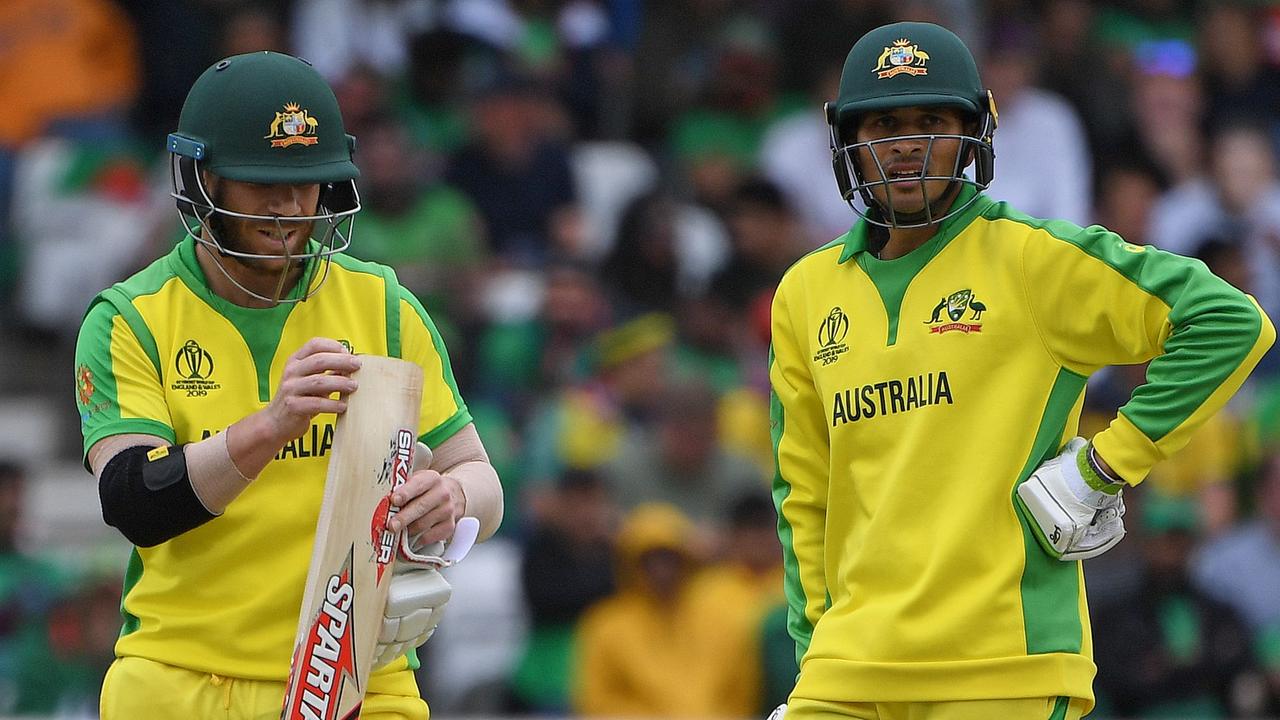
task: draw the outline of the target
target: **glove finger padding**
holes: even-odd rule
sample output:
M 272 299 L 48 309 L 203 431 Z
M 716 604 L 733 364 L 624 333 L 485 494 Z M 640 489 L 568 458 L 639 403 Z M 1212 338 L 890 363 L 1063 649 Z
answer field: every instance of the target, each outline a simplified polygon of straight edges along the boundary
M 452 587 L 436 569 L 405 565 L 402 572 L 398 563 L 390 585 L 382 626 L 378 639 L 374 668 L 379 668 L 426 642 L 442 618 L 444 607 L 450 599 Z
M 1060 454 L 1042 464 L 1017 489 L 1015 500 L 1041 546 L 1051 556 L 1064 561 L 1087 559 L 1101 554 L 1118 543 L 1125 533 L 1123 518 L 1125 508 L 1119 492 L 1111 493 L 1091 489 L 1080 475 L 1077 457 L 1088 445 L 1082 438 L 1073 438 Z

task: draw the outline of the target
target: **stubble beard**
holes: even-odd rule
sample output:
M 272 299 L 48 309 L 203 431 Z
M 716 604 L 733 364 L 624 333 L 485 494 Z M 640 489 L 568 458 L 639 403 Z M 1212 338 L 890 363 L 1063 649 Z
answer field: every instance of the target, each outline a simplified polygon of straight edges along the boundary
M 284 267 L 284 258 L 258 258 L 237 256 L 229 253 L 261 253 L 253 249 L 249 236 L 257 233 L 252 221 L 231 216 L 215 211 L 207 218 L 206 223 L 215 243 L 227 252 L 219 252 L 218 262 L 229 261 L 244 274 L 275 287 L 283 271 L 295 276 L 286 281 L 286 287 L 290 287 L 303 272 L 307 261 L 300 258 L 291 259 L 289 269 Z M 289 221 L 281 222 L 281 227 L 286 229 L 296 225 L 302 232 L 302 237 L 310 239 L 315 220 L 305 222 Z M 212 198 L 215 207 L 223 207 L 224 201 L 220 188 L 215 188 Z M 305 241 L 298 250 L 305 253 L 306 247 Z

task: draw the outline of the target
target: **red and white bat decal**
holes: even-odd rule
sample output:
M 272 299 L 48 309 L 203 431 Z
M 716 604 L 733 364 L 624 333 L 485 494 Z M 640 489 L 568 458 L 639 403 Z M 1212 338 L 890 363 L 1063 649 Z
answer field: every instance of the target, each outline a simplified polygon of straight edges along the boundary
M 355 683 L 356 676 L 354 635 L 349 621 L 354 611 L 353 604 L 355 592 L 351 582 L 351 566 L 350 558 L 340 574 L 329 576 L 324 603 L 312 623 L 305 643 L 299 646 L 293 659 L 293 666 L 305 669 L 298 682 L 288 690 L 283 718 L 287 720 L 335 720 L 342 692 L 348 679 Z M 341 720 L 359 717 L 358 706 Z
M 413 458 L 416 441 L 414 434 L 409 429 L 400 429 L 391 444 L 388 456 L 384 462 L 379 484 L 385 483 L 389 486 L 384 497 L 380 500 L 374 511 L 371 522 L 371 533 L 377 569 L 377 582 L 381 583 L 384 572 L 394 558 L 397 547 L 397 535 L 387 527 L 390 520 L 399 512 L 400 508 L 391 502 L 391 494 L 406 483 L 412 470 Z

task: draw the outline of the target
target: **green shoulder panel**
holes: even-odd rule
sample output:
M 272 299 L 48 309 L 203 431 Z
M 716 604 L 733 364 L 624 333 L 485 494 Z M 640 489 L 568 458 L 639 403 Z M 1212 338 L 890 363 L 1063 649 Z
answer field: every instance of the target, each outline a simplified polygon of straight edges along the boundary
M 1160 354 L 1151 360 L 1146 382 L 1120 411 L 1151 440 L 1156 443 L 1182 424 L 1250 357 L 1266 323 L 1258 307 L 1242 292 L 1215 275 L 1201 261 L 1147 246 L 1132 245 L 1101 226 L 1081 227 L 1070 222 L 1036 219 L 1011 210 L 1002 203 L 993 205 L 987 215 L 988 219 L 1008 219 L 1041 231 L 1056 240 L 1070 244 L 1103 263 L 1144 292 L 1160 300 L 1169 308 L 1168 321 L 1173 328 Z M 1112 308 L 1111 312 L 1124 313 L 1127 308 Z
M 110 435 L 133 432 L 155 435 L 173 440 L 173 430 L 160 422 L 143 418 L 122 418 L 113 355 L 113 343 L 119 339 L 113 333 L 116 317 L 123 319 L 159 378 L 161 374 L 161 363 L 153 334 L 133 304 L 135 298 L 158 292 L 168 283 L 176 280 L 170 262 L 172 254 L 157 260 L 141 272 L 99 293 L 89 304 L 78 335 L 75 351 L 75 375 L 76 401 L 82 432 L 84 459 L 86 470 L 88 451 L 94 443 Z

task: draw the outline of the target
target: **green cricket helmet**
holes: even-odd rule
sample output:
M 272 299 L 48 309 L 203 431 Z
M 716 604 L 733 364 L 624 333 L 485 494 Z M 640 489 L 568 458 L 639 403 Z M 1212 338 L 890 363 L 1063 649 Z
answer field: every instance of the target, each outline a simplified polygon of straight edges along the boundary
M 354 180 L 360 173 L 352 161 L 355 139 L 346 134 L 336 98 L 330 86 L 306 60 L 283 54 L 265 51 L 227 57 L 211 66 L 195 81 L 184 103 L 176 131 L 168 136 L 167 148 L 171 154 L 173 193 L 184 224 L 191 234 L 222 256 L 244 259 L 284 259 L 312 265 L 312 273 L 322 270 L 327 275 L 329 257 L 349 247 L 354 214 L 361 208 Z M 225 179 L 258 184 L 320 184 L 320 199 L 315 215 L 282 217 L 246 214 L 220 207 L 204 182 L 204 171 Z M 320 238 L 313 237 L 304 254 L 273 255 L 246 253 L 229 247 L 218 237 L 219 216 L 271 222 L 281 229 L 285 223 L 309 222 L 324 230 Z M 302 297 L 282 298 L 268 298 L 240 286 L 255 297 L 274 302 L 304 299 L 319 287 L 308 274 Z
M 869 222 L 886 227 L 920 227 L 936 223 L 964 210 L 967 204 L 942 213 L 928 201 L 922 211 L 906 214 L 875 201 L 870 189 L 897 183 L 919 183 L 922 187 L 926 181 L 939 180 L 972 185 L 982 190 L 990 184 L 995 167 L 992 139 L 997 122 L 997 112 L 990 91 L 983 87 L 975 60 L 966 46 L 953 32 L 932 23 L 901 22 L 875 28 L 857 41 L 848 55 L 842 71 L 838 97 L 825 105 L 835 176 L 843 198 L 852 205 L 857 195 L 867 210 L 858 210 Z M 903 136 L 860 143 L 855 141 L 859 117 L 867 112 L 915 106 L 956 107 L 975 122 L 976 134 Z M 951 174 L 893 179 L 887 176 L 874 150 L 877 144 L 899 141 L 905 137 L 926 142 L 925 161 L 926 169 L 937 139 L 958 140 L 962 146 Z M 877 165 L 876 177 L 866 177 L 855 160 L 859 151 L 866 151 Z M 975 164 L 974 179 L 965 176 L 964 170 L 971 162 Z

